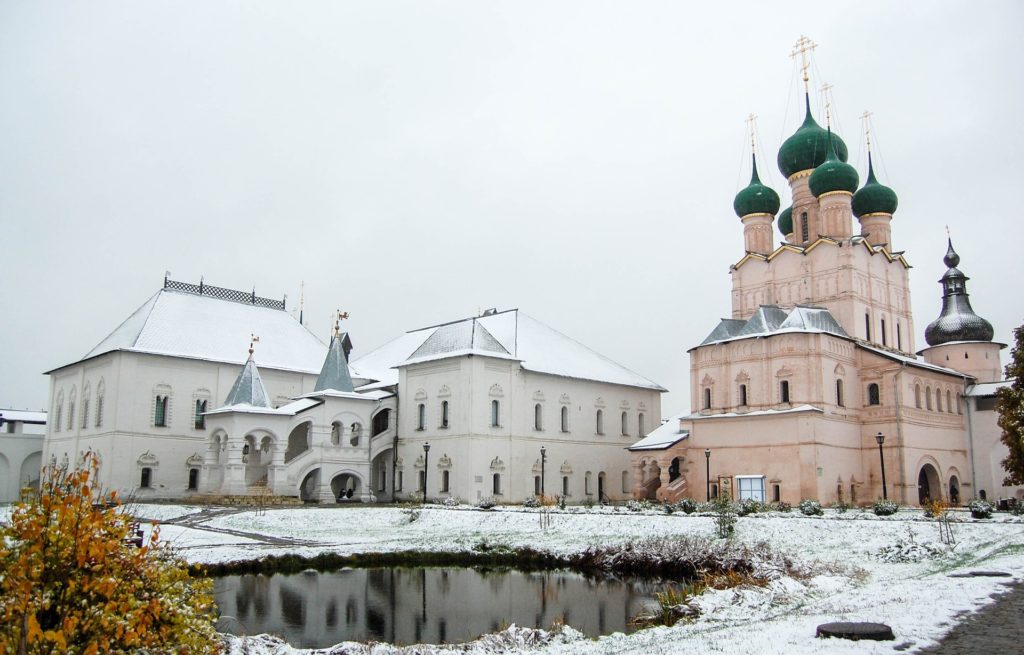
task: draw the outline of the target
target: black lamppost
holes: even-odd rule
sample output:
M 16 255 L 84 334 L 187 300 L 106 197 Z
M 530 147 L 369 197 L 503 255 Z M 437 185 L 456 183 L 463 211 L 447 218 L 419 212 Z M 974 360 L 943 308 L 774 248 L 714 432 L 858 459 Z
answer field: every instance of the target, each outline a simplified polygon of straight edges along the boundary
M 707 490 L 707 501 L 710 502 L 710 491 L 711 487 L 710 478 L 710 457 L 711 453 L 710 449 L 706 448 L 704 452 L 706 459 L 706 468 Z
M 428 472 L 429 470 L 428 461 L 430 446 L 429 442 L 425 442 L 423 446 L 424 454 L 424 465 L 423 488 L 423 502 L 425 505 L 427 498 L 427 488 Z
M 878 444 L 880 457 L 883 500 L 887 500 L 886 480 L 883 449 L 883 445 L 885 438 L 882 432 L 878 432 L 875 437 L 876 441 Z
M 546 453 L 546 449 L 543 445 L 540 450 L 541 454 L 541 476 L 540 485 L 541 497 L 544 498 L 545 488 L 545 473 Z

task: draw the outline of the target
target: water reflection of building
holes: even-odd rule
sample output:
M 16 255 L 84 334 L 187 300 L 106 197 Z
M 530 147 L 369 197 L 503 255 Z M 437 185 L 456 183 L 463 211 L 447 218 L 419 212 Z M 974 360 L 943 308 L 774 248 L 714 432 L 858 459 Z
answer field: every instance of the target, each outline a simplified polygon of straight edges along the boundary
M 296 647 L 321 647 L 347 640 L 375 640 L 402 644 L 460 642 L 500 629 L 507 624 L 546 628 L 559 621 L 593 636 L 628 629 L 628 621 L 648 604 L 653 590 L 649 583 L 590 580 L 577 574 L 558 572 L 529 573 L 464 569 L 395 568 L 385 569 L 353 569 L 330 573 L 264 576 L 260 575 L 233 576 L 216 581 L 216 596 L 225 629 L 238 632 L 232 617 L 248 634 L 263 633 L 279 634 Z

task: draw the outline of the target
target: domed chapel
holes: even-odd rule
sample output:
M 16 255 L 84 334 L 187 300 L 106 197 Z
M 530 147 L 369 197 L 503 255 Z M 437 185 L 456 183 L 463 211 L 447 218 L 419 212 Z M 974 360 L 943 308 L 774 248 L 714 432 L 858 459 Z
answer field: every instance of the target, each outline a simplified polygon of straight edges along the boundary
M 633 446 L 633 497 L 673 501 L 687 496 L 701 500 L 727 493 L 734 498 L 794 504 L 805 498 L 862 505 L 884 497 L 909 505 L 936 499 L 961 505 L 974 497 L 994 499 L 1022 493 L 1020 489 L 1003 487 L 1000 461 L 1005 455 L 996 424 L 994 395 L 1002 380 L 999 352 L 1006 345 L 993 342 L 993 327 L 974 312 L 951 240 L 945 258 L 940 316 L 924 331 L 928 346 L 917 352 L 909 291 L 909 262 L 895 244 L 892 225 L 898 206 L 897 193 L 878 180 L 871 157 L 869 128 L 867 170 L 863 186 L 842 138 L 812 115 L 809 91 L 808 56 L 816 44 L 801 36 L 791 56 L 800 57 L 804 87 L 804 122 L 779 147 L 776 164 L 789 185 L 792 203 L 780 212 L 780 195 L 760 180 L 754 156 L 749 184 L 738 192 L 732 204 L 743 230 L 743 254 L 732 266 L 732 315 L 717 324 L 702 342 L 690 349 L 691 412 L 676 416 Z M 773 229 L 778 230 L 782 243 L 773 246 Z

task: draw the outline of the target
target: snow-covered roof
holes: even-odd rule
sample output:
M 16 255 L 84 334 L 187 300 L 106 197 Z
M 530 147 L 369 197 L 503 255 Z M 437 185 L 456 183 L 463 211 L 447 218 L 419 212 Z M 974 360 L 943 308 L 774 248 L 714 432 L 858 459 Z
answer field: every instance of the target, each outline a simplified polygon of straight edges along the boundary
M 828 333 L 848 338 L 847 334 L 827 309 L 816 307 L 799 305 L 788 311 L 774 305 L 761 305 L 748 320 L 734 319 L 723 319 L 701 343 L 701 346 L 735 339 L 767 336 L 786 332 L 807 333 Z
M 688 438 L 689 431 L 681 430 L 679 420 L 687 415 L 680 414 L 671 417 L 646 436 L 626 449 L 630 451 L 659 450 L 664 450 L 684 439 Z
M 252 355 L 253 351 L 250 347 L 248 360 L 239 374 L 224 403 L 225 406 L 248 405 L 254 407 L 270 407 L 269 396 L 266 390 Z
M 20 422 L 32 424 L 45 424 L 47 419 L 47 413 L 44 411 L 35 411 L 4 409 L 0 409 L 0 416 L 4 421 L 15 422 Z
M 339 333 L 331 342 L 319 376 L 313 390 L 320 391 L 331 389 L 339 391 L 351 392 L 354 388 L 347 362 L 347 358 L 344 346 L 345 341 Z
M 352 362 L 351 367 L 357 377 L 385 382 L 397 383 L 398 376 L 393 367 L 437 359 L 475 354 L 492 357 L 519 360 L 525 370 L 567 377 L 665 391 L 663 387 L 641 376 L 518 310 L 509 310 L 412 331 Z
M 259 362 L 262 368 L 318 373 L 324 361 L 328 346 L 285 311 L 168 289 L 161 289 L 148 300 L 109 335 L 84 356 L 83 360 L 114 351 L 125 351 L 163 355 L 237 364 L 244 360 L 246 345 L 254 333 L 260 337 Z
M 982 383 L 971 385 L 966 389 L 966 395 L 971 397 L 980 396 L 993 396 L 1001 388 L 1012 386 L 1013 380 L 1005 380 L 1005 381 Z
M 680 417 L 686 420 L 723 419 L 724 418 L 745 418 L 761 416 L 775 416 L 787 414 L 809 412 L 816 412 L 823 413 L 823 409 L 807 404 L 802 404 L 790 408 L 780 409 L 770 409 L 758 410 L 740 413 L 735 412 L 731 412 L 707 414 L 694 413 Z
M 961 378 L 970 378 L 971 376 L 957 370 L 932 364 L 915 358 L 879 348 L 874 347 L 862 342 L 858 341 L 857 346 L 892 360 L 907 364 L 907 365 L 955 376 Z

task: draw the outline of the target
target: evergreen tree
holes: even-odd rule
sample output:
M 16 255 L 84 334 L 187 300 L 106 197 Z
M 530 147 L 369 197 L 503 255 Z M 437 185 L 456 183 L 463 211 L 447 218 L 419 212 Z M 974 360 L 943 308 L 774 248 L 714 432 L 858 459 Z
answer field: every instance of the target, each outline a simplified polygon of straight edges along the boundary
M 1009 454 L 1001 463 L 1007 474 L 1003 484 L 1008 486 L 1024 484 L 1024 324 L 1014 330 L 1015 344 L 1011 354 L 1011 360 L 1005 370 L 1006 378 L 1012 381 L 1010 386 L 999 389 L 997 393 L 997 410 L 999 414 L 998 424 L 1002 431 L 1001 441 L 1008 447 Z

